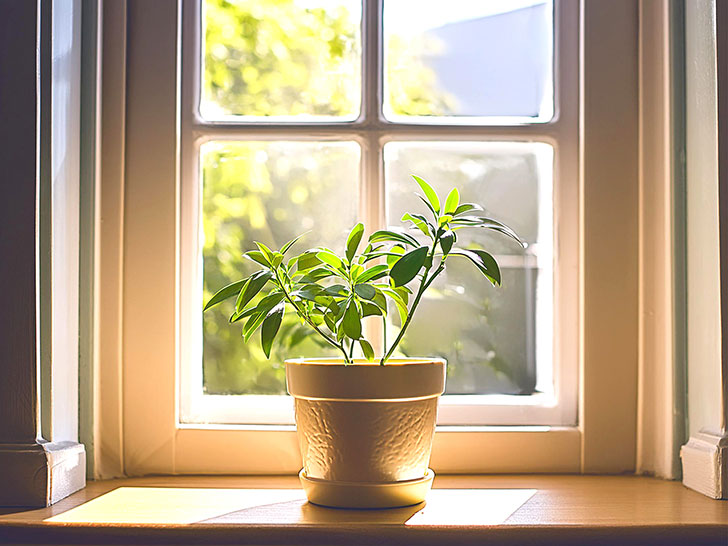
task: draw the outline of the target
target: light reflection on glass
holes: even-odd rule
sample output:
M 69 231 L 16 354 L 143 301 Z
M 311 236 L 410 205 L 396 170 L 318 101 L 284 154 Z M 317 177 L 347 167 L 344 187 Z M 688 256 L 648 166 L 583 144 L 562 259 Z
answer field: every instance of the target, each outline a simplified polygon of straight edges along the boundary
M 414 121 L 419 116 L 426 117 L 427 123 L 438 122 L 437 117 L 470 118 L 472 122 L 496 123 L 539 122 L 549 121 L 553 115 L 552 57 L 553 53 L 553 8 L 551 0 L 452 0 L 445 2 L 438 0 L 384 0 L 385 115 L 388 119 Z

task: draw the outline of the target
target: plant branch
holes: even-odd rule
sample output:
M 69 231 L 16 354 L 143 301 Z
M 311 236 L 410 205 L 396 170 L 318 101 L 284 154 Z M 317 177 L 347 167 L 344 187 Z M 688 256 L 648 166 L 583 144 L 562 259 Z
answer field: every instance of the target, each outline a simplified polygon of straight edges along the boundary
M 276 279 L 286 299 L 294 308 L 299 316 L 301 317 L 319 334 L 331 345 L 340 350 L 344 356 L 345 363 L 350 363 L 350 359 L 347 354 L 345 347 L 341 344 L 338 343 L 319 328 L 310 318 L 306 312 L 305 314 L 293 300 L 286 289 L 285 284 L 280 280 L 277 267 L 275 270 Z
M 444 264 L 442 260 L 438 267 L 428 279 L 427 276 L 432 266 L 432 262 L 425 270 L 422 276 L 422 280 L 419 288 L 411 307 L 408 312 L 407 317 L 392 345 L 380 361 L 380 365 L 384 365 L 391 356 L 394 351 L 403 337 L 407 328 L 411 321 L 422 296 L 426 290 L 434 280 L 444 269 Z M 433 242 L 433 246 L 429 256 L 430 259 L 434 259 L 435 252 L 439 238 L 437 236 Z M 385 347 L 386 350 L 386 342 Z

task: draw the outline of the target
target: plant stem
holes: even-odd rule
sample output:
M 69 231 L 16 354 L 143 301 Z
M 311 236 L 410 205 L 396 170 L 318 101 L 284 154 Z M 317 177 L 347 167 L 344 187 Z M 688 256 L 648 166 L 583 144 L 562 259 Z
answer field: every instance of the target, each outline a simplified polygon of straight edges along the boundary
M 347 364 L 351 363 L 343 344 L 338 343 L 327 335 L 311 320 L 309 316 L 300 309 L 292 299 L 286 290 L 285 285 L 281 280 L 278 273 L 277 268 L 275 271 L 276 279 L 286 299 L 294 308 L 299 316 L 301 317 L 319 334 L 331 345 L 340 350 L 343 354 L 345 363 Z
M 412 305 L 409 310 L 407 317 L 398 335 L 389 349 L 380 361 L 380 365 L 384 365 L 391 356 L 394 351 L 403 337 L 413 317 L 421 298 L 425 291 L 439 274 L 444 270 L 444 264 L 442 261 L 429 279 L 426 279 L 432 265 L 426 268 L 423 274 L 421 283 Z M 434 259 L 435 252 L 439 237 L 436 237 L 433 244 L 432 250 L 429 258 Z M 386 342 L 385 347 L 386 350 Z

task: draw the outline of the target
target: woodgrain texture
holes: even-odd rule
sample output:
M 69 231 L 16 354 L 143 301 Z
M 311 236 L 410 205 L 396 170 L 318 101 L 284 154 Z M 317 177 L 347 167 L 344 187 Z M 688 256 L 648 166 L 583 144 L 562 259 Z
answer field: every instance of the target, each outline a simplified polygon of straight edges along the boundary
M 728 540 L 728 503 L 710 500 L 678 483 L 634 476 L 520 476 L 438 476 L 427 504 L 392 510 L 346 510 L 321 508 L 304 502 L 296 477 L 158 477 L 92 482 L 88 487 L 48 509 L 20 512 L 0 511 L 0 543 L 87 544 L 91 543 L 262 544 L 550 544 L 707 544 L 724 545 Z M 149 488 L 149 497 L 165 494 L 173 500 L 174 509 L 160 505 L 156 513 L 126 504 L 126 514 L 94 512 L 94 521 L 117 521 L 121 517 L 141 518 L 135 523 L 72 523 L 72 511 L 57 523 L 47 520 L 119 488 Z M 179 523 L 161 523 L 172 515 Z M 179 494 L 170 496 L 168 488 L 179 488 Z

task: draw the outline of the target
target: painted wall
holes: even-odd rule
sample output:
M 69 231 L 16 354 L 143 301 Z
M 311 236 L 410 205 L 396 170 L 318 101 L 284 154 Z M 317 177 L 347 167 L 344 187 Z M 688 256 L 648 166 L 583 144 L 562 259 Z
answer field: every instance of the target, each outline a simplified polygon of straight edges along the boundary
M 687 201 L 688 369 L 688 403 L 689 431 L 692 436 L 702 428 L 719 433 L 721 412 L 720 347 L 720 286 L 719 271 L 717 107 L 715 0 L 686 0 L 685 4 L 686 92 Z

